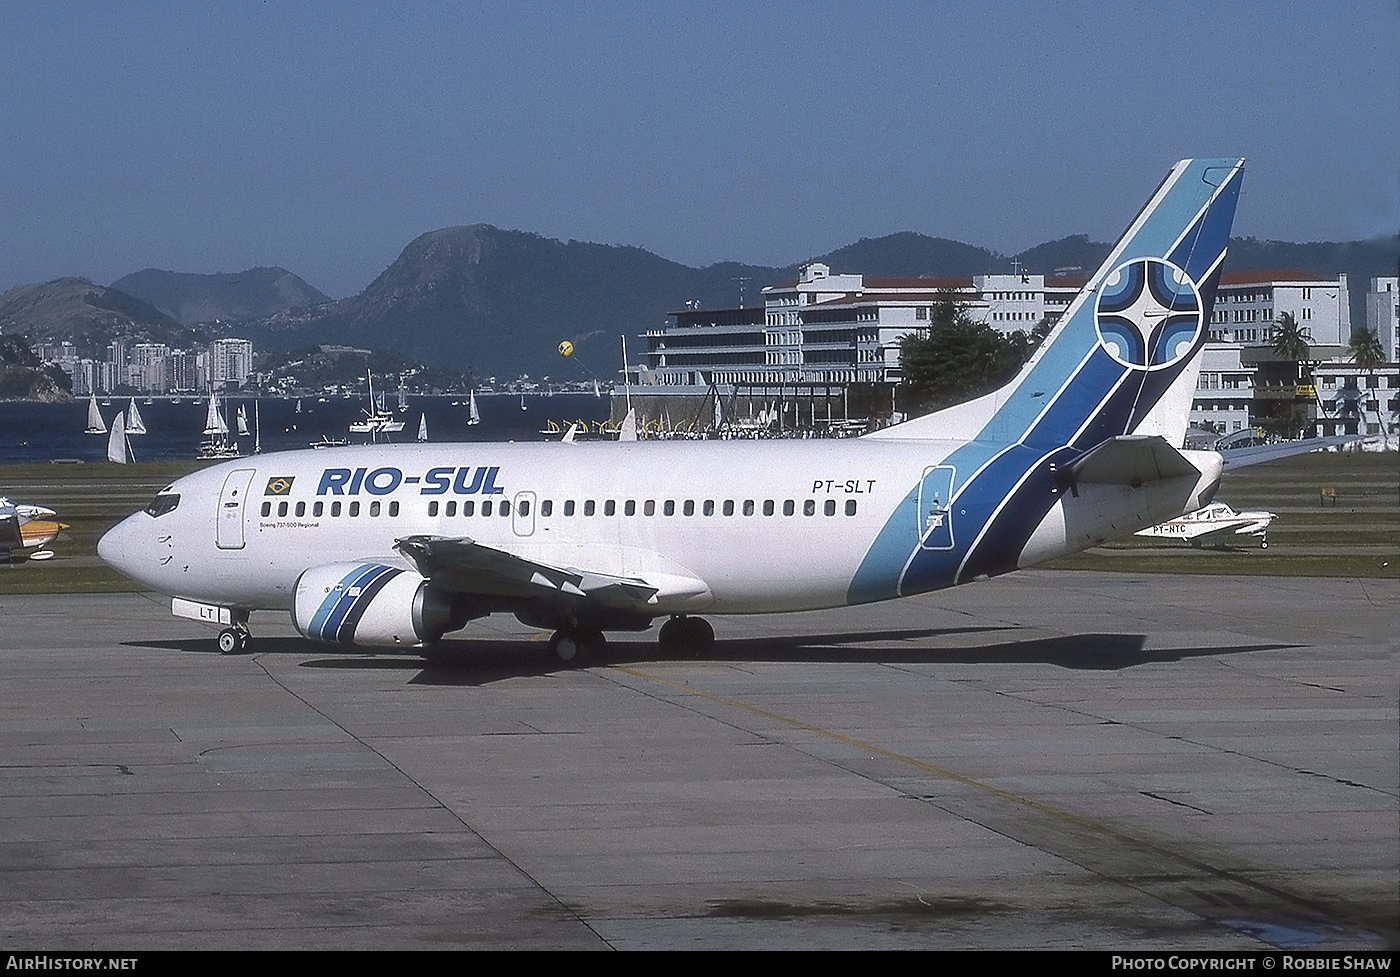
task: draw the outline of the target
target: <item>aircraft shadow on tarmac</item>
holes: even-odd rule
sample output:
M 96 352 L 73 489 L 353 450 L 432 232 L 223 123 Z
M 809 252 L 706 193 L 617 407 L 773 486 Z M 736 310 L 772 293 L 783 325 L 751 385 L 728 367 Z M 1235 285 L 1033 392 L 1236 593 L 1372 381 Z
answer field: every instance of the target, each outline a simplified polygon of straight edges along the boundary
M 721 639 L 700 660 L 715 662 L 959 664 L 1045 664 L 1073 670 L 1114 671 L 1150 664 L 1174 662 L 1193 658 L 1300 647 L 1288 642 L 1147 649 L 1144 634 L 1094 633 L 1031 637 L 985 643 L 947 645 L 959 635 L 975 636 L 984 632 L 1015 634 L 1016 628 L 973 627 L 953 629 L 913 629 Z M 541 676 L 588 666 L 635 665 L 681 659 L 660 657 L 654 640 L 619 635 L 602 655 L 568 666 L 556 660 L 543 641 L 503 638 L 444 641 L 425 655 L 386 651 L 326 656 L 327 646 L 295 637 L 257 637 L 254 655 L 320 655 L 299 664 L 304 668 L 414 671 L 413 684 L 476 686 L 514 677 Z M 125 646 L 218 654 L 214 640 L 197 638 L 177 641 L 128 642 Z

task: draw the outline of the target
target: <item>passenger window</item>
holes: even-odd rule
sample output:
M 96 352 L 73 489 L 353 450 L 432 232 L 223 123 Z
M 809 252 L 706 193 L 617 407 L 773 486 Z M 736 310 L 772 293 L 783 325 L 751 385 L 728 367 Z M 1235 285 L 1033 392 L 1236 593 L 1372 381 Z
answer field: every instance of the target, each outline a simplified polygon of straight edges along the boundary
M 586 500 L 584 503 L 584 516 L 593 516 L 596 510 L 595 501 L 593 500 Z
M 604 516 L 614 516 L 616 513 L 616 504 L 615 500 L 607 500 L 604 505 Z
M 348 511 L 348 515 L 351 517 L 358 517 L 360 513 L 360 502 L 354 501 L 349 504 Z
M 523 517 L 529 515 L 530 509 L 530 504 L 528 500 L 523 500 L 517 504 L 518 513 Z
M 484 517 L 488 517 L 492 515 L 493 509 L 493 502 L 489 501 L 483 501 L 481 508 L 481 515 Z
M 564 502 L 563 513 L 565 517 L 571 517 L 575 515 L 576 503 L 572 500 L 568 500 Z
M 624 514 L 627 516 L 634 516 L 636 513 L 636 504 L 635 500 L 626 500 L 624 507 Z
M 775 505 L 773 500 L 765 500 L 763 506 L 763 514 L 766 516 L 772 516 L 775 511 Z
M 643 510 L 645 516 L 653 516 L 655 513 L 655 502 L 652 500 L 647 500 L 644 504 Z
M 331 513 L 332 517 L 338 517 L 341 515 L 342 507 L 342 503 L 338 501 L 333 501 L 331 507 Z
M 475 510 L 475 503 L 471 501 L 462 502 L 462 515 L 465 517 L 469 517 L 473 515 Z M 489 511 L 484 513 L 489 515 Z
M 804 501 L 803 511 L 805 516 L 815 516 L 816 508 L 815 500 L 811 499 L 808 499 Z
M 439 503 L 436 501 L 431 501 L 428 506 L 428 515 L 435 518 L 438 514 L 439 508 Z
M 313 504 L 313 516 L 318 518 L 322 516 L 324 512 L 324 502 L 318 501 Z
M 388 512 L 390 517 L 396 517 L 399 515 L 400 505 L 399 501 L 391 501 L 389 504 L 389 508 Z
M 279 518 L 286 516 L 288 511 L 288 504 L 285 500 L 278 504 L 277 510 L 277 514 Z
M 271 502 L 267 501 L 263 501 L 261 509 L 261 515 L 268 518 L 271 514 Z
M 499 514 L 504 517 L 509 516 L 511 505 L 508 500 L 502 500 L 499 506 Z
M 743 516 L 751 516 L 755 514 L 755 504 L 753 500 L 745 500 L 743 506 Z
M 673 516 L 675 513 L 675 504 L 674 500 L 666 500 L 663 505 L 663 514 L 666 516 Z
M 683 504 L 683 514 L 686 516 L 693 516 L 695 512 L 695 504 L 693 500 L 686 500 Z
M 784 500 L 783 513 L 786 516 L 791 516 L 795 514 L 795 504 L 793 500 Z
M 705 500 L 703 507 L 703 514 L 706 516 L 714 516 L 715 508 L 714 500 Z
M 834 516 L 836 513 L 836 502 L 832 499 L 827 499 L 824 504 L 824 512 L 826 516 Z
M 295 511 L 295 515 L 299 518 L 304 516 L 306 512 L 306 505 L 304 501 L 300 501 L 296 504 Z
M 848 516 L 852 516 L 856 515 L 857 509 L 857 500 L 851 499 L 846 501 L 845 508 L 845 514 Z
M 457 503 L 454 501 L 450 501 L 446 503 L 445 511 L 445 515 L 449 517 L 455 516 L 457 511 Z
M 540 513 L 542 517 L 550 517 L 552 514 L 553 505 L 551 500 L 545 500 L 541 502 Z
M 730 516 L 734 515 L 735 509 L 735 505 L 733 500 L 725 500 L 723 507 L 723 516 Z
M 379 517 L 381 509 L 381 504 L 378 500 L 371 502 L 369 509 L 369 516 L 374 517 Z

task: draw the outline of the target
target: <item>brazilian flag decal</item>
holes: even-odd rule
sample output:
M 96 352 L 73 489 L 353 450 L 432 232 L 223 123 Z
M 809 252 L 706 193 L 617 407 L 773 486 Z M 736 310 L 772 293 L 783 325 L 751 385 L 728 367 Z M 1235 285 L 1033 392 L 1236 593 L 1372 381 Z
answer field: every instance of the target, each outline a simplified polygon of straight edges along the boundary
M 273 477 L 268 480 L 264 494 L 266 496 L 284 496 L 289 495 L 294 481 L 294 477 Z

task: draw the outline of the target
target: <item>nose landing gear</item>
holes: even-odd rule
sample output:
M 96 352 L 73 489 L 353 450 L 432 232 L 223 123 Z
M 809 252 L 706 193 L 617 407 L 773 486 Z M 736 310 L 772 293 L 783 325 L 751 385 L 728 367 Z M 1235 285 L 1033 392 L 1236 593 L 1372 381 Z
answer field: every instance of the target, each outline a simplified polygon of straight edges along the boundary
M 222 629 L 219 633 L 217 641 L 220 652 L 226 655 L 246 653 L 252 640 L 248 624 L 248 611 L 234 611 L 231 625 Z

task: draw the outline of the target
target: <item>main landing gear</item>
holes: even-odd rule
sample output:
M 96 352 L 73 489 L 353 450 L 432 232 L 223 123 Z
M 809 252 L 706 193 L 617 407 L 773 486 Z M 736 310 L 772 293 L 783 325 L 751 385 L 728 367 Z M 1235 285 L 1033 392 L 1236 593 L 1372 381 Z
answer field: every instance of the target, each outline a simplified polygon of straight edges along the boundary
M 702 618 L 679 615 L 670 618 L 661 625 L 658 636 L 658 648 L 663 655 L 680 657 L 685 656 L 695 657 L 707 654 L 713 646 L 715 638 L 713 627 Z M 590 658 L 601 658 L 607 652 L 607 639 L 600 629 L 575 626 L 557 629 L 550 639 L 549 648 L 562 663 L 579 664 Z
M 604 656 L 607 648 L 606 636 L 600 630 L 584 628 L 562 628 L 554 633 L 549 644 L 550 649 L 561 662 L 573 663 L 581 659 Z
M 658 636 L 658 646 L 662 654 L 678 656 L 697 656 L 707 654 L 713 646 L 715 637 L 713 627 L 702 618 L 679 615 L 669 619 L 661 626 Z

